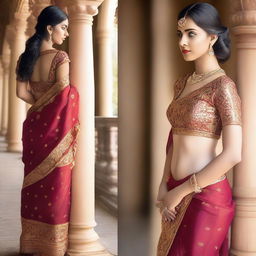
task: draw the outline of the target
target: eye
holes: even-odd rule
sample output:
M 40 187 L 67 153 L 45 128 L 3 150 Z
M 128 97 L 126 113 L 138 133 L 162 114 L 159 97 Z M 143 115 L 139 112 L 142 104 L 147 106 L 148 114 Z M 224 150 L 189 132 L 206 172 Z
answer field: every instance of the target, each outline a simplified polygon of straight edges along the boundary
M 196 33 L 191 31 L 190 33 L 189 31 L 189 37 L 193 37 L 196 36 Z
M 182 37 L 182 33 L 178 31 L 177 33 L 177 37 L 180 38 Z

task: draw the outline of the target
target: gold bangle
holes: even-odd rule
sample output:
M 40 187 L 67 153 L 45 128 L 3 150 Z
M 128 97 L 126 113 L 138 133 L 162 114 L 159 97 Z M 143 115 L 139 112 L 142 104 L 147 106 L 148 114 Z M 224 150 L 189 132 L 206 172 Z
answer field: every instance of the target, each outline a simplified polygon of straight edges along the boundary
M 192 173 L 194 174 L 190 177 L 189 181 L 190 179 L 190 184 L 191 184 L 195 193 L 199 193 L 202 192 L 202 188 L 198 185 L 195 173 Z

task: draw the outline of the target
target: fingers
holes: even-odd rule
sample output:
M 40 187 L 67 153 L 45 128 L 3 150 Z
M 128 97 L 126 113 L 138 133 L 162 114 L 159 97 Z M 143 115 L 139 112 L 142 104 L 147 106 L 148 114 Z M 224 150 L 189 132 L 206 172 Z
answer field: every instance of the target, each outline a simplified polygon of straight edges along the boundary
M 166 207 L 164 207 L 162 212 L 163 218 L 165 221 L 173 221 L 176 217 L 177 211 L 176 213 L 175 209 L 171 209 L 171 210 Z

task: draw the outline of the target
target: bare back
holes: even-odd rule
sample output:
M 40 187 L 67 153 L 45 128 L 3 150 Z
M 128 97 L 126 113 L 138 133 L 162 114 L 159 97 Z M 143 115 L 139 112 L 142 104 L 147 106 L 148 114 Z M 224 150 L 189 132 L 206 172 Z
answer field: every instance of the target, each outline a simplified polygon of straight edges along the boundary
M 39 56 L 35 64 L 33 72 L 30 80 L 33 81 L 37 81 L 48 82 L 50 67 L 51 69 L 51 65 L 54 58 L 57 53 L 57 51 L 55 52 L 53 52 Z

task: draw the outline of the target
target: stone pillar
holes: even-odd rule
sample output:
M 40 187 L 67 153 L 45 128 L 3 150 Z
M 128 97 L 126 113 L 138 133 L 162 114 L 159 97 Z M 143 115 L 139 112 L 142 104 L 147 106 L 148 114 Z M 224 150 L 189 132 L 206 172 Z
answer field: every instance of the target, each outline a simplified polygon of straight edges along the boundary
M 112 105 L 113 70 L 112 55 L 112 43 L 115 13 L 117 5 L 117 0 L 105 0 L 101 6 L 97 22 L 96 38 L 98 47 L 98 82 L 98 87 L 97 89 L 98 93 L 97 97 L 98 101 L 98 105 L 97 116 L 113 116 Z
M 243 1 L 237 0 L 229 2 L 233 9 L 232 20 L 232 31 L 236 39 L 237 63 L 236 71 L 237 75 L 237 84 L 239 93 L 241 97 L 242 103 L 243 129 L 243 141 L 242 162 L 234 167 L 233 193 L 236 201 L 236 212 L 232 227 L 231 256 L 247 256 L 256 255 L 256 195 L 256 171 L 255 173 L 256 163 L 255 153 L 256 147 L 256 120 L 255 116 L 256 80 L 255 64 L 256 54 L 256 1 Z
M 3 98 L 4 97 L 3 92 L 3 84 L 4 80 L 3 73 L 4 75 L 3 70 L 2 58 L 0 55 L 0 126 L 1 128 L 2 120 L 2 116 Z
M 11 49 L 10 75 L 9 82 L 9 103 L 8 132 L 8 143 L 7 150 L 13 152 L 18 152 L 22 150 L 22 143 L 21 139 L 22 135 L 22 125 L 26 115 L 26 106 L 25 102 L 20 99 L 16 96 L 16 75 L 15 73 L 17 61 L 20 54 L 24 51 L 26 38 L 25 32 L 27 27 L 27 19 L 29 15 L 29 6 L 28 1 L 24 1 L 22 6 L 14 14 L 14 18 L 11 25 L 12 35 L 9 41 Z
M 125 256 L 136 255 L 146 256 L 150 252 L 149 245 L 149 232 L 150 228 L 149 215 L 150 185 L 150 168 L 151 164 L 150 153 L 150 101 L 151 79 L 151 47 L 150 26 L 151 28 L 150 13 L 151 9 L 148 1 L 128 0 L 130 1 L 120 1 L 118 6 L 119 46 L 119 91 L 118 89 L 119 103 L 118 110 L 119 114 L 118 131 L 119 135 L 118 156 L 118 165 L 119 171 L 118 180 L 120 185 L 118 190 L 119 196 L 119 249 L 119 255 Z
M 7 34 L 9 30 L 9 24 L 6 28 L 5 36 L 3 46 L 2 56 L 3 76 L 3 87 L 2 114 L 1 130 L 0 133 L 1 135 L 6 136 L 7 132 L 8 120 L 8 98 L 9 92 L 8 94 L 9 88 L 9 75 L 10 55 L 10 49 L 9 45 L 7 41 Z
M 71 70 L 70 74 L 71 84 L 77 87 L 80 95 L 80 111 L 79 115 L 81 126 L 81 131 L 79 136 L 76 160 L 76 165 L 73 171 L 72 184 L 72 194 L 71 215 L 69 235 L 69 246 L 68 253 L 70 256 L 83 255 L 110 255 L 100 243 L 98 235 L 93 229 L 96 225 L 95 218 L 95 140 L 95 132 L 94 83 L 93 56 L 92 27 L 93 16 L 97 14 L 99 6 L 103 0 L 67 0 L 67 6 L 69 17 L 69 53 L 71 60 Z

